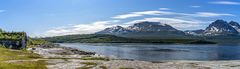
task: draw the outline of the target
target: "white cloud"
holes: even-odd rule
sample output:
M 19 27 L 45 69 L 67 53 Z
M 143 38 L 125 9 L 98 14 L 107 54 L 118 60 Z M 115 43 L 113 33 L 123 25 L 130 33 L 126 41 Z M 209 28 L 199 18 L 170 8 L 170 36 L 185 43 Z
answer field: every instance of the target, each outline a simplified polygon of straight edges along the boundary
M 205 22 L 198 20 L 189 20 L 174 18 L 164 18 L 158 17 L 154 17 L 152 18 L 147 18 L 139 20 L 135 20 L 130 22 L 125 23 L 128 24 L 132 24 L 145 21 L 155 22 L 159 22 L 173 26 L 175 28 L 182 30 L 190 29 L 190 28 L 194 29 L 198 29 L 201 28 L 203 22 L 204 24 Z
M 132 12 L 128 14 L 118 15 L 114 17 L 111 18 L 118 19 L 125 19 L 134 17 L 138 17 L 146 15 L 159 15 L 163 14 L 161 15 L 168 14 L 174 14 L 170 12 L 160 11 L 144 11 L 140 12 Z
M 180 13 L 176 12 L 162 11 L 144 11 L 140 12 L 132 12 L 128 14 L 118 15 L 114 17 L 111 18 L 118 19 L 125 19 L 129 18 L 138 17 L 146 15 L 150 15 L 161 16 L 165 15 L 180 16 L 184 16 L 199 17 L 212 17 L 227 16 L 234 16 L 236 15 L 226 13 L 222 13 L 208 12 L 202 12 L 188 13 Z
M 200 8 L 202 6 L 195 5 L 190 7 L 194 8 Z
M 213 17 L 226 16 L 236 16 L 232 14 L 223 13 L 219 13 L 207 12 L 198 12 L 193 15 L 194 16 L 195 15 L 201 17 Z
M 67 27 L 62 27 L 56 28 L 46 31 L 43 35 L 43 37 L 58 36 L 65 35 L 80 34 L 89 34 L 94 33 L 101 30 L 105 29 L 106 27 L 110 27 L 115 25 L 117 25 L 112 23 L 116 23 L 120 21 L 118 20 L 112 20 L 110 21 L 99 21 L 88 24 L 83 24 L 75 25 Z
M 5 10 L 0 10 L 0 13 L 7 11 Z
M 119 15 L 111 18 L 120 19 L 124 19 L 134 17 L 143 16 L 139 14 L 127 14 L 123 15 Z
M 171 10 L 173 9 L 167 8 L 159 8 L 159 10 Z
M 240 2 L 227 1 L 217 1 L 213 2 L 208 2 L 212 4 L 216 4 L 229 5 L 240 5 Z

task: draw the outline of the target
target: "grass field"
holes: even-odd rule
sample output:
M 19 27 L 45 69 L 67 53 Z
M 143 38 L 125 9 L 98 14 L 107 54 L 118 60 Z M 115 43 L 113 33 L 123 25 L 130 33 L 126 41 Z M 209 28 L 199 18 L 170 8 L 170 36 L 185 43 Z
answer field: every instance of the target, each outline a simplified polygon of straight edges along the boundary
M 45 61 L 41 60 L 36 60 L 38 61 L 34 60 L 37 59 L 42 58 L 39 55 L 32 53 L 22 50 L 13 50 L 2 48 L 0 48 L 0 69 L 46 69 L 45 64 L 46 64 Z

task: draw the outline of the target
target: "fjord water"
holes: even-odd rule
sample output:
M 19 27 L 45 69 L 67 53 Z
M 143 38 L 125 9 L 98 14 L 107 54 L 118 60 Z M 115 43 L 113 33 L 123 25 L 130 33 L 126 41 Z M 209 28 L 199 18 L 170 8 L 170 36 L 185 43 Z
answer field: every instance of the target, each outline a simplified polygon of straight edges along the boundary
M 139 60 L 150 61 L 169 60 L 239 60 L 240 58 L 240 45 L 236 44 L 224 44 L 220 45 L 214 44 L 204 45 L 184 44 L 151 44 L 133 43 L 61 43 L 62 46 L 76 48 L 84 51 L 95 52 L 98 54 L 107 56 L 112 57 L 116 57 L 120 59 L 130 59 Z

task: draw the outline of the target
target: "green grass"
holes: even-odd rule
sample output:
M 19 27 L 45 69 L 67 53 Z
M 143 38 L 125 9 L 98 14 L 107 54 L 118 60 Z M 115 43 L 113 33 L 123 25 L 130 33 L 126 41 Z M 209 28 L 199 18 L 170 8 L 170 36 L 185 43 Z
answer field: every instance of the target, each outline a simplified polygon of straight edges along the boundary
M 8 63 L 0 62 L 0 69 L 47 69 L 45 66 L 46 62 L 45 64 L 45 61 L 23 61 L 25 62 L 20 62 Z
M 30 60 L 41 58 L 39 55 L 33 53 L 27 52 L 29 51 L 17 50 L 12 50 L 4 48 L 0 48 L 0 69 L 46 69 L 45 64 L 46 64 L 45 61 L 30 61 Z M 12 60 L 29 60 L 29 61 L 25 61 L 13 62 L 8 62 L 8 63 L 5 61 L 9 61 Z
M 0 61 L 11 60 L 27 60 L 39 58 L 41 57 L 37 54 L 31 53 L 26 51 L 18 50 L 13 50 L 2 48 L 0 48 L 0 52 L 1 56 L 0 57 Z
M 81 62 L 81 64 L 85 64 L 85 66 L 84 66 L 76 69 L 90 69 L 97 66 L 97 63 L 91 62 Z
M 122 67 L 124 68 L 119 68 L 122 69 L 135 69 L 133 68 L 126 68 Z
M 80 58 L 82 60 L 100 60 L 109 61 L 110 59 L 109 58 L 97 57 L 91 57 L 88 56 Z
M 98 66 L 102 69 L 107 69 L 107 67 L 105 66 Z
M 81 64 L 90 65 L 97 65 L 97 63 L 91 62 L 81 62 Z

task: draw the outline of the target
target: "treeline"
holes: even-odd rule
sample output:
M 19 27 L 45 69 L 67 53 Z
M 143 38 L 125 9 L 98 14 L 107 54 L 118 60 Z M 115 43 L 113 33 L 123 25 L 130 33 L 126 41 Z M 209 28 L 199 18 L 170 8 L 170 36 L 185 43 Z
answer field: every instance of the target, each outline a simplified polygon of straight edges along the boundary
M 215 44 L 215 42 L 212 42 L 199 39 L 142 39 L 130 38 L 120 37 L 112 35 L 95 34 L 85 34 L 81 35 L 71 35 L 59 36 L 43 38 L 41 38 L 50 42 L 59 43 L 164 43 L 168 44 L 173 43 L 178 43 L 195 44 Z
M 20 40 L 27 37 L 26 33 L 24 32 L 1 32 L 0 35 L 0 39 L 5 40 Z

